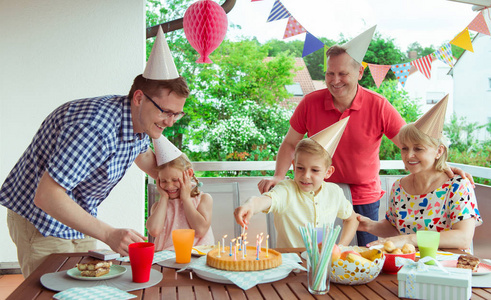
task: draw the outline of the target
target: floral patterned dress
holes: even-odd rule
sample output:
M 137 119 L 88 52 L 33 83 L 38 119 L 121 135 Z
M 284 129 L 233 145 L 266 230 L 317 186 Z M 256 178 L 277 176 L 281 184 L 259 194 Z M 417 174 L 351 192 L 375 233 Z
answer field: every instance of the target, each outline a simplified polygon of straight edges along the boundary
M 419 195 L 413 195 L 406 192 L 401 185 L 400 179 L 395 182 L 391 190 L 389 207 L 386 213 L 386 218 L 392 225 L 396 227 L 400 234 L 410 234 L 415 233 L 419 230 L 444 231 L 451 230 L 453 225 L 458 222 L 470 218 L 475 218 L 477 226 L 481 225 L 483 221 L 480 215 L 474 191 L 469 181 L 458 176 L 450 179 L 437 189 L 427 194 Z

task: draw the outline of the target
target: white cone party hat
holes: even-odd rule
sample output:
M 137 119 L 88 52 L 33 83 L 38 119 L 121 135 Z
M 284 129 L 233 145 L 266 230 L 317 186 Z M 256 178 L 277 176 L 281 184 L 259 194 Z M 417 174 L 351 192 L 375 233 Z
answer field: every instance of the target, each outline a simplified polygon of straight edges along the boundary
M 415 127 L 424 133 L 431 137 L 438 139 L 442 137 L 444 123 L 448 101 L 448 94 L 436 104 L 428 111 L 422 116 L 414 123 Z
M 341 47 L 345 49 L 348 54 L 356 61 L 361 64 L 366 53 L 375 31 L 377 25 L 375 25 L 351 40 L 341 46 Z
M 179 77 L 179 74 L 177 70 L 172 56 L 168 45 L 165 38 L 163 31 L 161 27 L 159 27 L 157 35 L 151 53 L 147 62 L 146 67 L 143 73 L 143 77 L 147 79 L 156 80 L 164 80 L 175 79 Z
M 310 137 L 310 138 L 318 143 L 323 146 L 325 150 L 329 153 L 332 158 L 341 138 L 350 117 L 342 119 L 339 121 Z
M 175 159 L 183 153 L 163 135 L 158 139 L 153 139 L 153 143 L 158 167 L 159 166 L 171 161 Z

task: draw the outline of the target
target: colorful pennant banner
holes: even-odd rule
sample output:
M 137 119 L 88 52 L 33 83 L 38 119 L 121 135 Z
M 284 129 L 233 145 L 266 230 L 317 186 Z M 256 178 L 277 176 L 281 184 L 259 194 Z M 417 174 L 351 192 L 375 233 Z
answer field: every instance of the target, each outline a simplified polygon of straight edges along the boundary
M 391 69 L 394 73 L 396 77 L 403 87 L 405 86 L 406 81 L 409 74 L 409 69 L 411 68 L 411 64 L 409 63 L 405 63 L 401 64 L 396 64 L 391 66 Z
M 379 88 L 386 75 L 388 71 L 391 67 L 391 65 L 382 65 L 372 64 L 368 63 L 368 66 L 376 85 L 378 89 Z
M 431 78 L 431 69 L 433 58 L 433 54 L 431 54 L 423 57 L 419 59 L 417 59 L 411 62 L 411 64 L 415 67 L 429 79 Z
M 288 11 L 279 0 L 276 0 L 275 2 L 268 18 L 267 21 L 268 22 L 289 18 L 291 15 Z
M 465 28 L 462 32 L 457 35 L 454 39 L 450 41 L 450 44 L 452 44 L 456 46 L 472 52 L 474 52 L 473 49 L 472 44 L 469 33 L 468 28 Z
M 484 17 L 483 12 L 480 12 L 468 26 L 468 29 L 475 31 L 476 31 L 483 34 L 490 35 L 490 31 Z
M 305 28 L 295 19 L 291 16 L 290 16 L 286 27 L 283 39 L 297 35 L 306 32 Z
M 318 39 L 313 35 L 311 33 L 307 32 L 305 39 L 302 57 L 304 57 L 320 49 L 324 46 L 324 43 Z
M 453 67 L 453 57 L 450 43 L 446 43 L 436 51 L 434 53 L 435 57 L 440 60 L 442 61 L 451 67 Z
M 382 83 L 389 69 L 393 71 L 400 83 L 404 87 L 412 65 L 429 79 L 431 78 L 431 68 L 433 60 L 439 59 L 453 68 L 454 60 L 451 49 L 451 44 L 469 51 L 473 52 L 472 42 L 470 38 L 469 29 L 487 35 L 491 35 L 491 8 L 486 8 L 480 12 L 469 24 L 470 25 L 457 35 L 450 41 L 431 54 L 407 63 L 388 65 L 379 65 L 362 62 L 364 69 L 368 66 L 377 87 Z M 285 30 L 283 39 L 294 36 L 299 34 L 306 33 L 302 57 L 304 57 L 324 47 L 324 73 L 327 69 L 327 65 L 326 52 L 329 47 L 309 32 L 293 17 L 280 0 L 275 0 L 273 7 L 268 17 L 267 22 L 285 19 L 288 18 L 288 22 Z M 250 0 L 253 2 L 262 0 Z

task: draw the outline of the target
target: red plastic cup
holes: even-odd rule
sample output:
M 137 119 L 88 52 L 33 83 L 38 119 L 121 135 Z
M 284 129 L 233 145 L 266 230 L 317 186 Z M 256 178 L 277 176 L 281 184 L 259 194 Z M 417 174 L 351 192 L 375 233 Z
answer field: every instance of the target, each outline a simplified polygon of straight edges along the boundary
M 150 273 L 153 261 L 154 255 L 154 251 L 155 247 L 153 243 L 145 242 L 139 242 L 137 243 L 133 243 L 129 245 L 129 253 L 130 261 L 132 272 L 132 276 L 133 282 L 137 283 L 141 283 L 148 282 L 150 277 Z

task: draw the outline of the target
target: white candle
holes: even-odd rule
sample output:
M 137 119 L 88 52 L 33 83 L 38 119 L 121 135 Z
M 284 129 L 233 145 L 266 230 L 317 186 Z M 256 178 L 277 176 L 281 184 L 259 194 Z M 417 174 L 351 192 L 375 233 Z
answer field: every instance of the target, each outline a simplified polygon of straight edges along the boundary
M 220 241 L 218 241 L 218 252 L 217 257 L 221 257 L 220 252 L 221 252 Z
M 224 235 L 222 239 L 222 245 L 223 249 L 222 251 L 224 254 L 225 250 L 225 242 L 224 241 L 227 236 L 228 235 Z
M 233 254 L 232 252 L 233 248 L 232 250 L 233 243 L 235 242 L 235 239 L 232 239 L 230 243 L 230 256 L 234 255 Z
M 248 241 L 244 241 L 244 245 L 243 256 L 246 257 L 247 257 L 247 245 Z
M 259 236 L 259 252 L 261 252 L 261 248 L 263 237 L 263 233 L 261 232 Z
M 268 245 L 269 235 L 267 235 L 266 238 L 266 257 L 268 257 L 268 249 L 269 249 Z

